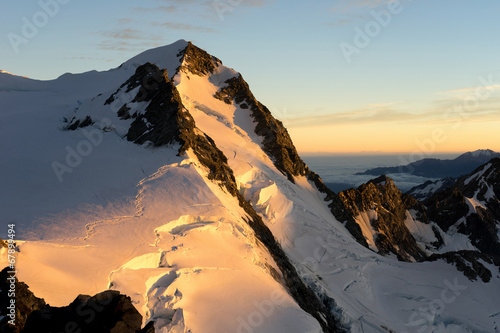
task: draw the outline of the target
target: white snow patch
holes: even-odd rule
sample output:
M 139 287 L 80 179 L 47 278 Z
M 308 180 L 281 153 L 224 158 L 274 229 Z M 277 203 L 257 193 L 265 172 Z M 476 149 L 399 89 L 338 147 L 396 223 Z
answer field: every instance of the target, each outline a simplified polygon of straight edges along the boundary
M 370 248 L 375 251 L 378 251 L 375 241 L 375 237 L 377 236 L 378 232 L 372 227 L 371 222 L 377 220 L 378 216 L 376 211 L 372 209 L 373 210 L 364 211 L 359 214 L 355 219 L 356 223 L 360 226 L 362 232 Z
M 433 182 L 422 188 L 420 188 L 414 191 L 412 194 L 421 195 L 428 195 L 429 193 L 433 193 L 436 191 L 442 186 L 444 182 L 443 180 L 438 180 L 440 181 Z
M 483 169 L 476 173 L 471 176 L 464 181 L 464 184 L 467 185 L 474 179 L 477 179 L 483 176 L 484 173 L 491 167 L 491 163 L 489 163 L 483 167 Z
M 463 223 L 465 223 L 465 217 L 460 219 L 452 226 L 448 229 L 446 233 L 441 233 L 443 240 L 444 244 L 438 250 L 439 253 L 443 253 L 451 251 L 457 251 L 466 250 L 477 251 L 477 248 L 473 246 L 469 238 L 465 235 L 459 232 L 458 231 L 458 226 Z
M 412 210 L 406 212 L 405 225 L 416 240 L 423 249 L 425 249 L 425 244 L 431 243 L 437 241 L 434 233 L 431 224 L 426 224 L 420 221 L 416 217 L 416 211 Z

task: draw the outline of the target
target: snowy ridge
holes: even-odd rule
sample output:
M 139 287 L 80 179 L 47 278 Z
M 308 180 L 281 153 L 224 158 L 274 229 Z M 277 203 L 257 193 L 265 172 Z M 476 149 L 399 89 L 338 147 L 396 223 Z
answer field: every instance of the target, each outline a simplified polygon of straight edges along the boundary
M 429 198 L 435 193 L 442 191 L 455 184 L 456 180 L 450 177 L 434 181 L 427 181 L 420 185 L 414 187 L 406 192 L 407 194 L 411 195 L 418 200 L 424 200 Z

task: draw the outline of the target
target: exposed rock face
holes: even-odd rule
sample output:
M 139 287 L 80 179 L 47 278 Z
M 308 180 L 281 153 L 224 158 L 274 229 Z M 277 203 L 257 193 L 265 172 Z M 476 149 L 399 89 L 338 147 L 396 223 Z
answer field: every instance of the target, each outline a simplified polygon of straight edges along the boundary
M 80 295 L 69 305 L 65 307 L 51 307 L 42 299 L 36 297 L 25 283 L 18 281 L 13 274 L 9 273 L 9 268 L 5 268 L 0 274 L 0 314 L 3 318 L 0 322 L 0 332 L 13 333 L 75 332 L 88 333 L 155 333 L 154 323 L 150 322 L 141 331 L 142 317 L 132 304 L 130 298 L 115 291 L 108 290 L 93 296 Z M 11 318 L 7 315 L 10 313 L 8 307 L 11 303 L 11 282 L 15 285 L 15 311 L 15 326 L 8 323 Z M 14 280 L 9 279 L 14 276 Z
M 428 209 L 428 217 L 437 223 L 445 232 L 453 226 L 458 232 L 468 236 L 474 246 L 484 254 L 500 255 L 500 242 L 498 236 L 500 228 L 500 159 L 496 157 L 470 174 L 459 179 L 454 186 L 442 192 L 436 194 L 424 202 Z
M 120 112 L 128 118 L 134 119 L 126 136 L 127 140 L 140 144 L 149 142 L 154 146 L 164 146 L 176 143 L 180 143 L 179 155 L 191 148 L 202 164 L 209 169 L 209 179 L 216 180 L 230 184 L 235 183 L 232 172 L 227 164 L 227 159 L 224 155 L 215 145 L 212 139 L 204 134 L 195 127 L 194 119 L 184 107 L 181 98 L 177 89 L 169 79 L 167 72 L 152 64 L 148 63 L 137 68 L 136 73 L 119 88 L 129 92 L 138 87 L 138 93 L 130 103 L 141 102 L 149 102 L 143 114 L 128 114 L 127 103 L 119 108 Z M 105 102 L 109 104 L 114 102 L 117 91 Z M 229 189 L 231 193 L 235 193 L 237 189 L 235 184 L 234 188 Z
M 419 261 L 426 260 L 432 261 L 443 260 L 454 265 L 467 277 L 472 280 L 480 279 L 487 283 L 493 274 L 484 263 L 500 266 L 500 211 L 499 207 L 500 181 L 500 158 L 495 158 L 468 175 L 461 177 L 450 187 L 436 193 L 422 203 L 418 201 L 410 195 L 401 193 L 389 177 L 382 176 L 362 185 L 357 189 L 351 189 L 339 193 L 339 197 L 351 216 L 356 218 L 363 212 L 374 211 L 377 218 L 370 221 L 371 227 L 378 233 L 375 242 L 380 254 L 395 253 L 399 260 L 408 261 L 414 259 Z M 427 253 L 420 248 L 405 224 L 405 220 L 411 210 L 419 223 L 431 224 L 435 239 L 432 243 L 420 244 L 425 245 Z M 471 244 L 479 250 L 473 251 L 466 249 L 439 254 L 439 250 L 445 243 L 444 238 L 452 236 L 457 232 L 469 237 Z
M 463 250 L 461 251 L 455 251 L 442 254 L 433 254 L 426 260 L 431 261 L 435 261 L 439 259 L 442 259 L 451 264 L 455 265 L 459 271 L 463 272 L 465 276 L 471 280 L 476 280 L 479 278 L 486 283 L 490 281 L 492 274 L 490 270 L 483 265 L 480 261 L 481 260 L 486 263 L 495 265 L 500 267 L 500 256 L 493 256 L 480 253 L 482 252 L 472 251 L 467 251 Z
M 187 47 L 177 55 L 182 57 L 183 63 L 178 70 L 185 70 L 196 75 L 202 76 L 209 73 L 213 73 L 216 67 L 222 64 L 220 60 L 213 56 L 212 56 L 205 51 L 195 46 L 190 42 L 189 42 Z
M 400 260 L 407 261 L 411 261 L 415 260 L 420 261 L 424 260 L 426 256 L 417 244 L 415 240 L 405 225 L 407 210 L 413 209 L 421 212 L 422 217 L 425 221 L 425 213 L 416 200 L 410 196 L 403 194 L 395 185 L 391 179 L 385 176 L 380 177 L 360 186 L 358 189 L 350 189 L 340 193 L 339 197 L 350 212 L 352 216 L 356 217 L 362 212 L 366 212 L 371 210 L 375 211 L 378 219 L 371 221 L 371 227 L 378 233 L 375 242 L 380 254 L 394 253 Z
M 95 123 L 94 122 L 91 118 L 90 116 L 85 116 L 87 117 L 82 120 L 74 118 L 69 123 L 65 128 L 67 130 L 75 130 L 79 128 L 83 128 L 91 125 Z
M 157 66 L 150 63 L 146 63 L 138 68 L 133 76 L 120 87 L 121 88 L 107 99 L 106 104 L 114 102 L 118 91 L 125 89 L 125 92 L 129 92 L 139 87 L 138 93 L 130 103 L 150 102 L 143 114 L 129 114 L 130 108 L 125 103 L 118 111 L 118 115 L 123 119 L 133 118 L 134 119 L 126 136 L 127 140 L 140 144 L 147 142 L 151 143 L 155 146 L 161 146 L 170 144 L 181 141 L 182 132 L 191 131 L 194 129 L 194 120 L 189 116 L 185 115 L 184 109 L 178 91 L 169 79 L 167 71 L 159 69 Z
M 117 291 L 107 290 L 92 297 L 85 295 L 80 295 L 68 306 L 59 308 L 48 306 L 40 310 L 35 311 L 29 316 L 23 331 L 23 333 L 34 333 L 74 331 L 83 332 L 135 333 L 144 332 L 141 329 L 142 317 L 132 304 L 130 298 L 121 294 Z M 147 330 L 152 330 L 150 325 Z
M 28 285 L 18 281 L 14 274 L 8 273 L 11 270 L 7 267 L 0 272 L 0 317 L 4 317 L 0 322 L 0 332 L 13 333 L 19 333 L 24 326 L 29 315 L 34 311 L 42 309 L 47 306 L 44 300 L 36 297 L 29 289 Z M 10 287 L 13 280 L 14 282 L 15 288 L 15 325 L 11 325 L 8 321 L 12 319 L 8 315 L 10 312 L 9 307 L 12 299 L 9 295 Z M 15 278 L 12 280 L 9 278 L 13 277 Z

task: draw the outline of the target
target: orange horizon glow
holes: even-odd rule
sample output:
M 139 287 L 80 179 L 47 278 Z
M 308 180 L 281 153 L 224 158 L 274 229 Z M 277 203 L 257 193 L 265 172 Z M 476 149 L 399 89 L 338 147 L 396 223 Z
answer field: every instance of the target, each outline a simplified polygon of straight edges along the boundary
M 303 154 L 359 154 L 364 155 L 385 154 L 418 153 L 426 156 L 436 154 L 459 154 L 480 149 L 489 149 L 500 152 L 500 140 L 499 121 L 487 123 L 475 123 L 465 124 L 458 129 L 450 125 L 429 126 L 429 124 L 365 124 L 321 125 L 306 127 L 289 126 L 288 130 L 298 151 Z

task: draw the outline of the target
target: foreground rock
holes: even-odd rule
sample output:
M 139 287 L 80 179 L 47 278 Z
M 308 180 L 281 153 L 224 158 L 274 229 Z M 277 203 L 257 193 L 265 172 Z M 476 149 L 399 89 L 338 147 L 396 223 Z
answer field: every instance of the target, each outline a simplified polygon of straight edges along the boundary
M 11 333 L 39 333 L 62 332 L 97 333 L 155 333 L 154 323 L 150 322 L 142 329 L 142 316 L 135 308 L 131 301 L 130 297 L 121 294 L 117 291 L 109 290 L 99 293 L 92 297 L 87 295 L 79 295 L 70 305 L 63 307 L 51 307 L 42 299 L 36 297 L 25 283 L 18 281 L 7 267 L 0 274 L 0 316 L 4 318 L 0 322 L 0 332 Z M 8 309 L 12 298 L 9 294 L 10 290 L 15 290 L 15 318 Z M 16 287 L 11 289 L 11 282 Z M 8 322 L 13 318 L 14 322 Z

